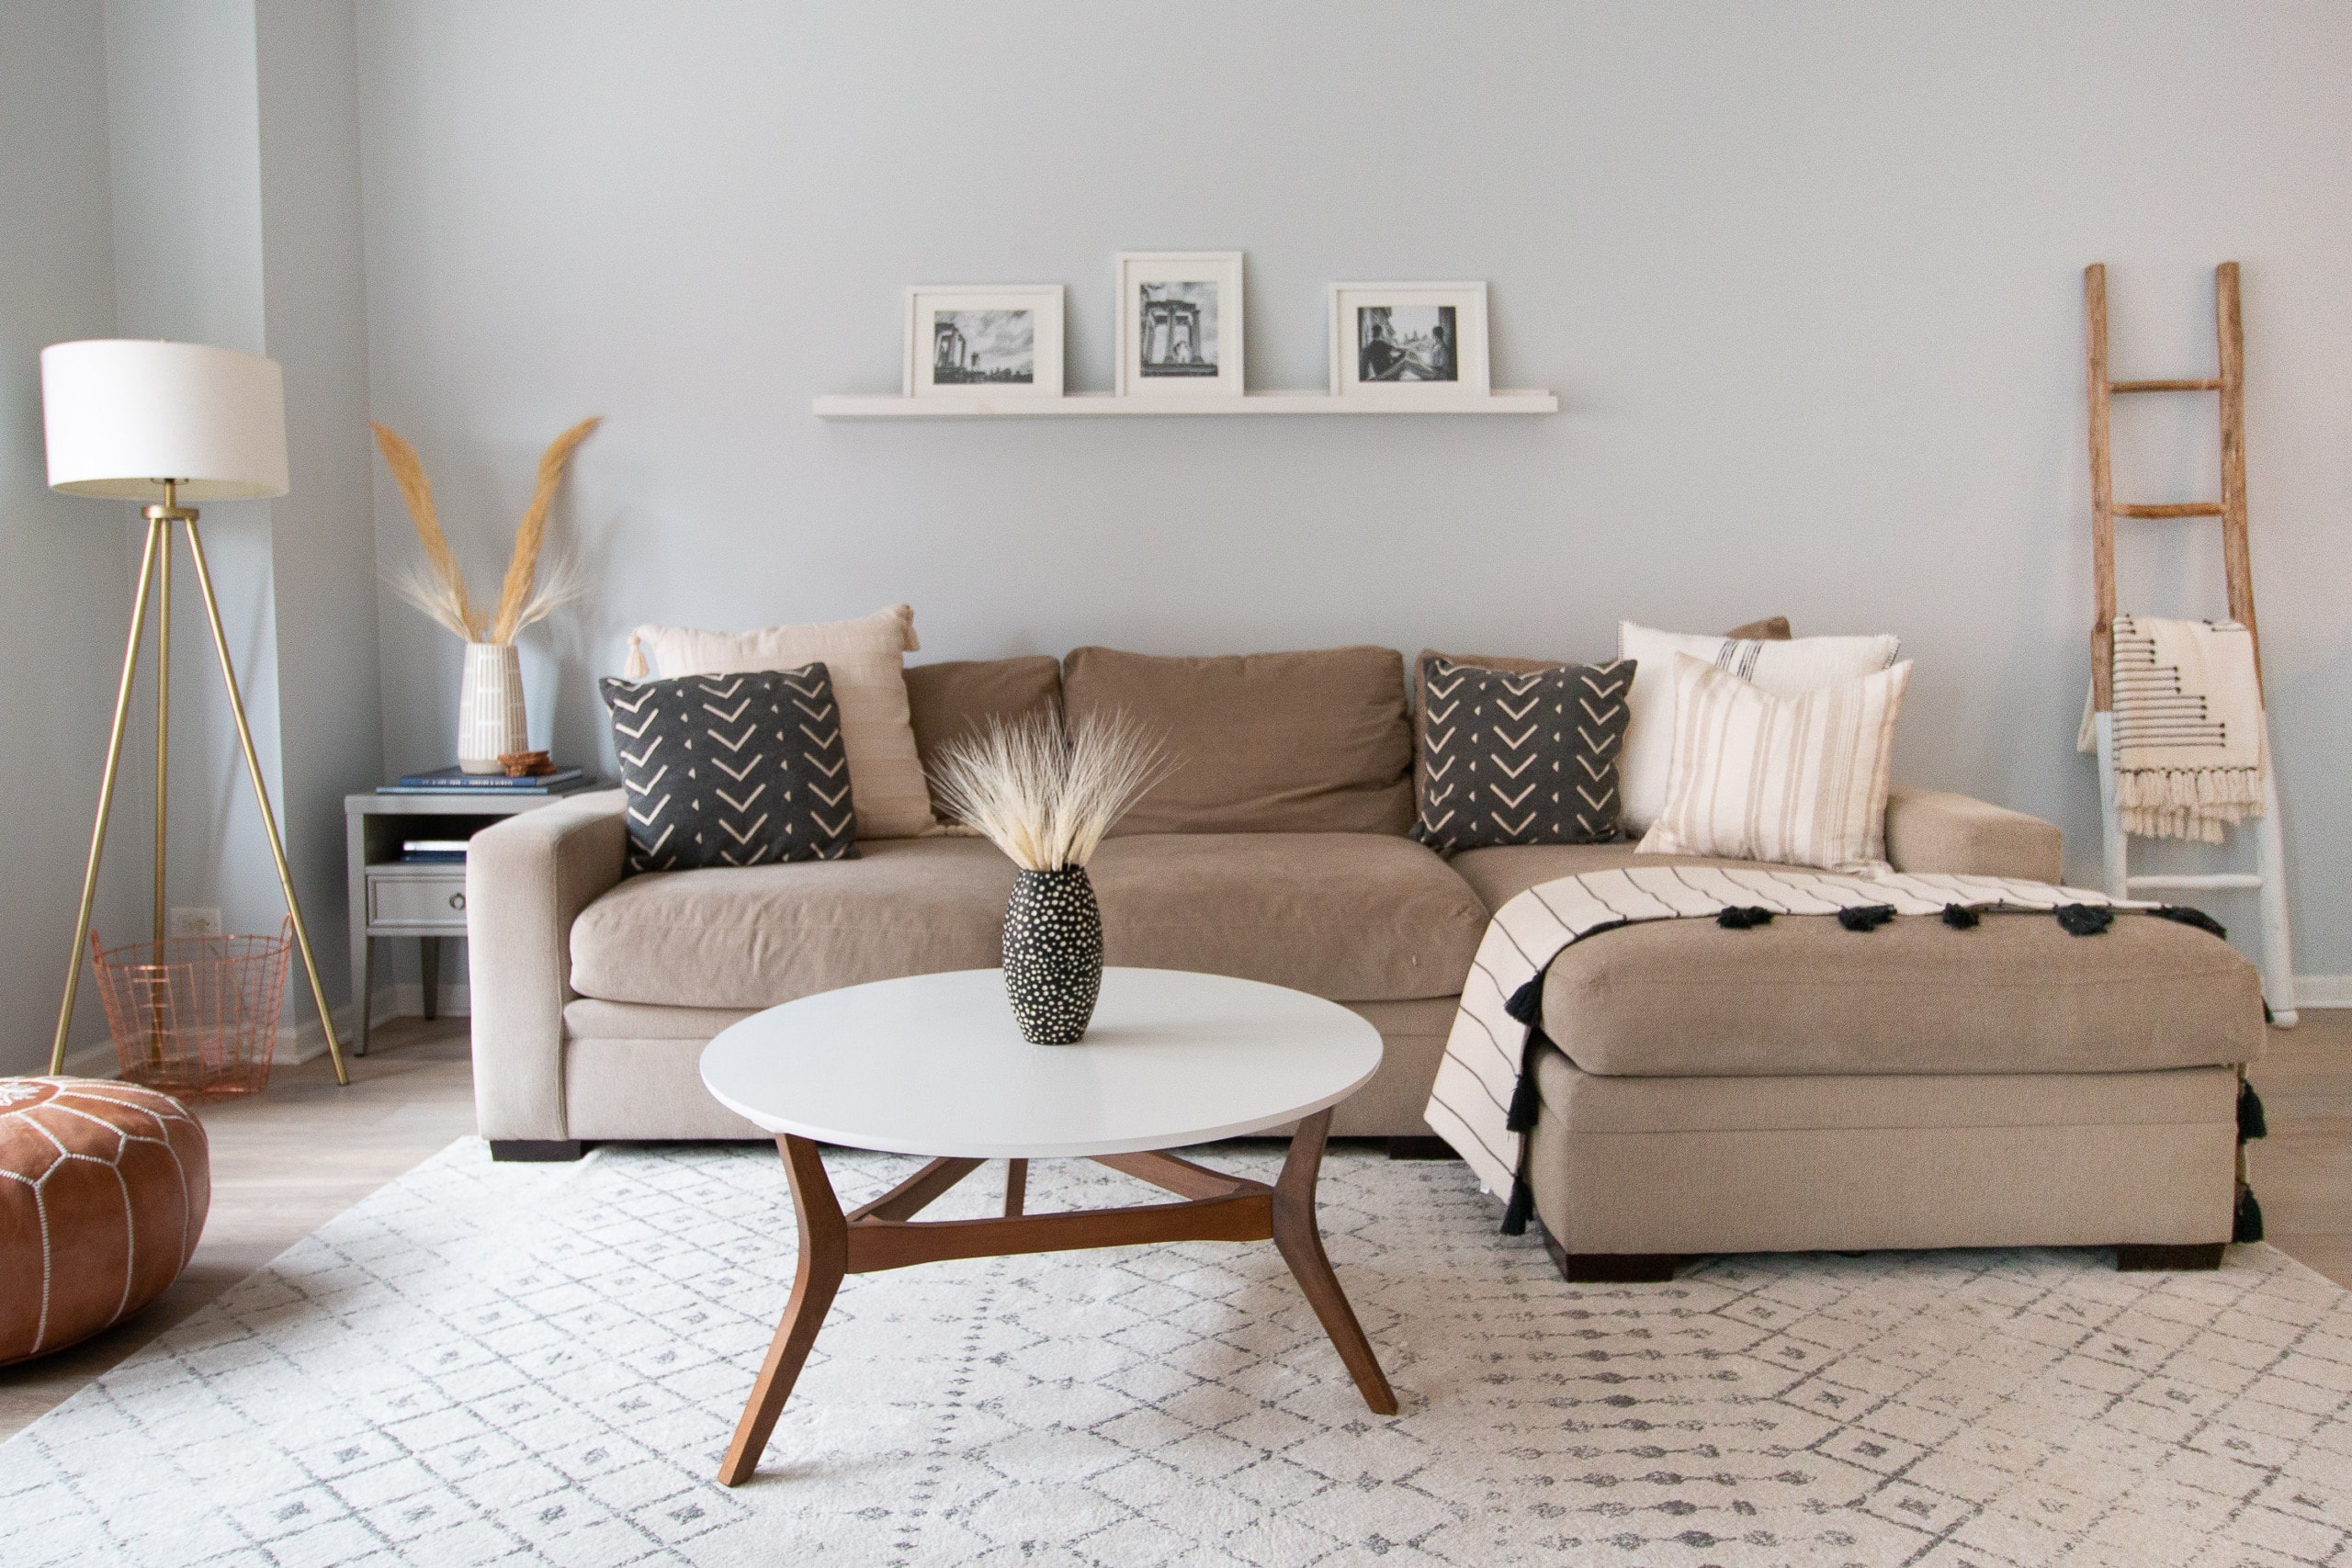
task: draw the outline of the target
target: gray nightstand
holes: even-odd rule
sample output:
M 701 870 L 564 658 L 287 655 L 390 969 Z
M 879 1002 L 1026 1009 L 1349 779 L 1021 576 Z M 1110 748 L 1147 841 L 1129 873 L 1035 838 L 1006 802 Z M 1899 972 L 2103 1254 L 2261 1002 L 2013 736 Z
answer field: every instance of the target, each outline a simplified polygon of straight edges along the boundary
M 486 789 L 477 794 L 355 794 L 346 796 L 347 874 L 352 965 L 360 1020 L 355 1053 L 367 1055 L 371 1023 L 373 942 L 379 937 L 413 937 L 420 940 L 424 1016 L 436 1017 L 441 938 L 466 936 L 466 866 L 461 863 L 403 863 L 400 857 L 403 839 L 464 840 L 503 818 L 558 802 L 578 793 L 513 795 Z

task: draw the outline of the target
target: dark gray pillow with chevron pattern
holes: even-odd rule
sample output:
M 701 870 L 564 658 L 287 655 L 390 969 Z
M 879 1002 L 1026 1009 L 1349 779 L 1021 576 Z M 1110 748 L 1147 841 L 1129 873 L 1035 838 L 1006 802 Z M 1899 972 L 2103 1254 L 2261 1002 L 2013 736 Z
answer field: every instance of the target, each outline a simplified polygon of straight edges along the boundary
M 854 815 L 838 708 L 827 666 L 819 661 L 790 671 L 705 675 L 641 682 L 605 677 L 599 686 L 610 714 L 628 806 L 628 870 L 639 872 L 855 858 Z
M 1618 837 L 1620 811 L 1619 762 L 1630 714 L 1627 697 L 1637 663 L 1628 658 L 1596 666 L 1572 664 L 1526 672 L 1494 670 L 1425 654 L 1421 668 L 1424 702 L 1419 799 L 1413 837 L 1446 852 L 1486 846 L 1601 842 Z

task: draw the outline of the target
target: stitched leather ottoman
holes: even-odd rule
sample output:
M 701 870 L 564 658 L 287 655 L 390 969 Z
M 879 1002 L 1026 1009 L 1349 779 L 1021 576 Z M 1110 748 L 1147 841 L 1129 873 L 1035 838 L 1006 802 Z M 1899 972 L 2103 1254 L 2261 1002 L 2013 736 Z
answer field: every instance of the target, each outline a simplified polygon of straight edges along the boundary
M 175 1100 L 151 1089 L 111 1080 L 64 1078 L 0 1078 L 0 1365 L 51 1352 L 104 1330 L 151 1302 L 175 1280 L 197 1247 L 209 1204 L 209 1143 L 200 1123 Z

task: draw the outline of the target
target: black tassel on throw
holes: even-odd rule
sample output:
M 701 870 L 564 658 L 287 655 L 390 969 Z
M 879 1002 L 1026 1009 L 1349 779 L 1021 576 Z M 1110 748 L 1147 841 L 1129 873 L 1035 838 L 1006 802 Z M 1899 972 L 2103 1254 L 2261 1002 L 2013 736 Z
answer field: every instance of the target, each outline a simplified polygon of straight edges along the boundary
M 1741 907 L 1726 907 L 1718 913 L 1717 925 L 1727 929 L 1743 930 L 1771 923 L 1774 912 L 1761 906 Z
M 2264 1239 L 2264 1223 L 2261 1208 L 2250 1186 L 2240 1184 L 2233 1221 L 2233 1242 L 2244 1244 L 2259 1242 Z
M 2057 908 L 2054 911 L 2058 923 L 2069 933 L 2077 936 L 2093 936 L 2105 933 L 2112 924 L 2113 913 L 2110 908 L 2100 906 L 2074 904 Z
M 2227 935 L 2226 927 L 2200 909 L 2185 907 L 2161 907 L 2148 912 L 2161 918 L 2205 931 L 2226 941 Z
M 1530 1025 L 1510 1102 L 1507 1111 L 1507 1131 L 1521 1134 L 1532 1132 L 1540 1113 L 1541 1104 L 1536 1075 L 1536 1063 L 1542 1051 L 1554 1045 L 1539 1025 Z
M 1977 909 L 1958 904 L 1946 904 L 1941 912 L 1941 919 L 1947 926 L 1956 930 L 1968 930 L 1976 928 L 1980 924 L 1981 915 Z
M 1871 931 L 1892 920 L 1896 913 L 1894 907 L 1885 905 L 1846 908 L 1838 911 L 1838 919 L 1842 928 L 1850 931 Z
M 2250 1083 L 2242 1080 L 2236 1108 L 2238 1138 L 2241 1143 L 2262 1139 L 2267 1136 L 2267 1117 L 2263 1102 Z
M 1511 994 L 1504 1006 L 1507 1014 L 1518 1022 L 1532 1026 L 1540 1020 L 1544 975 L 1540 972 Z
M 1515 1177 L 1501 1225 L 1501 1235 L 1515 1236 L 1524 1235 L 1533 1210 L 1533 1201 L 1531 1188 L 1524 1177 Z

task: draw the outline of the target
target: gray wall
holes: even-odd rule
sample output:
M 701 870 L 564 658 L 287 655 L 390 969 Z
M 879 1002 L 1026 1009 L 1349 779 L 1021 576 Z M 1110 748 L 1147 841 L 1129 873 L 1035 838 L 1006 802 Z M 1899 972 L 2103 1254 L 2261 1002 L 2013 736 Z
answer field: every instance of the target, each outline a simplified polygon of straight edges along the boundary
M 0 7 L 0 618 L 9 628 L 17 676 L 0 686 L 0 797 L 6 801 L 7 831 L 0 837 L 0 1074 L 46 1069 L 130 604 L 132 563 L 125 561 L 119 509 L 47 491 L 37 353 L 51 342 L 110 333 L 114 318 L 112 228 L 108 192 L 105 38 L 99 0 L 59 1 Z M 96 925 L 112 942 L 143 936 L 148 919 L 143 837 L 109 864 Z M 85 989 L 74 1044 L 85 1045 L 106 1035 L 97 1004 Z M 150 810 L 136 777 L 123 798 L 127 813 Z
M 372 513 L 368 476 L 365 315 L 354 8 L 313 0 L 107 0 L 118 332 L 212 343 L 272 355 L 285 370 L 291 492 L 282 500 L 206 505 L 202 526 L 238 678 L 332 1006 L 347 1000 L 342 795 L 374 780 L 380 763 Z M 185 557 L 174 644 L 173 903 L 221 905 L 231 931 L 276 931 L 285 908 Z M 313 1016 L 299 967 L 288 987 L 288 1023 Z
M 37 360 L 41 345 L 79 336 L 166 336 L 271 354 L 286 367 L 292 493 L 279 502 L 207 504 L 202 526 L 249 716 L 334 1005 L 346 997 L 341 795 L 377 778 L 381 761 L 372 502 L 369 491 L 355 8 L 303 0 L 67 0 L 0 8 L 0 169 L 8 217 L 1 271 L 0 587 L 28 674 L 0 694 L 0 775 L 8 792 L 10 831 L 0 843 L 0 938 L 12 960 L 0 974 L 0 1073 L 45 1066 L 142 531 L 131 506 L 54 495 L 45 489 Z M 284 910 L 185 549 L 177 551 L 173 682 L 171 904 L 220 907 L 232 931 L 275 931 Z M 150 921 L 153 684 L 149 664 L 136 691 L 96 927 L 110 943 L 145 938 Z M 96 996 L 85 987 L 74 1044 L 98 1045 L 106 1034 Z M 285 1021 L 320 1044 L 308 992 L 297 974 Z
M 2322 5 L 1188 6 L 1182 12 L 1079 4 L 664 6 L 368 0 L 360 13 L 372 407 L 421 446 L 469 562 L 489 581 L 548 437 L 584 412 L 608 417 L 579 458 L 566 521 L 597 570 L 595 598 L 530 648 L 535 729 L 572 757 L 595 753 L 603 726 L 592 686 L 641 619 L 740 627 L 914 604 L 929 658 L 1057 651 L 1087 640 L 1172 653 L 1381 641 L 1576 655 L 1607 651 L 1617 616 L 1700 629 L 1783 612 L 1804 632 L 1894 630 L 1919 662 L 1898 751 L 1902 776 L 1973 791 L 2061 820 L 2081 877 L 2097 866 L 2093 773 L 2074 752 L 2090 612 L 2079 269 L 2110 263 L 2119 374 L 2204 374 L 2215 261 L 2245 263 L 2255 547 L 2305 972 L 2352 973 L 2346 757 L 2352 376 L 2352 12 Z M 810 417 L 815 394 L 897 389 L 901 287 L 914 282 L 1068 282 L 1071 387 L 1109 386 L 1113 252 L 1172 246 L 1247 249 L 1250 385 L 1317 388 L 1325 377 L 1324 285 L 1331 279 L 1488 278 L 1497 383 L 1558 389 L 1558 418 L 831 425 Z M 410 767 L 447 758 L 457 690 L 456 642 L 397 604 L 382 613 L 386 761 Z M 2127 499 L 2185 499 L 2211 489 L 2210 409 L 2127 410 L 2119 482 Z M 2125 563 L 2126 605 L 2154 613 L 2219 610 L 2218 550 L 2200 525 L 2142 525 Z M 412 555 L 396 495 L 378 479 L 379 548 L 388 564 Z M 2251 932 L 2250 901 L 2214 906 Z
M 256 73 L 266 344 L 287 377 L 290 493 L 270 503 L 272 516 L 271 611 L 276 628 L 282 820 L 287 848 L 333 1007 L 346 1006 L 349 984 L 343 797 L 380 782 L 382 761 L 375 550 L 368 432 L 367 339 L 355 9 L 346 0 L 256 0 Z

